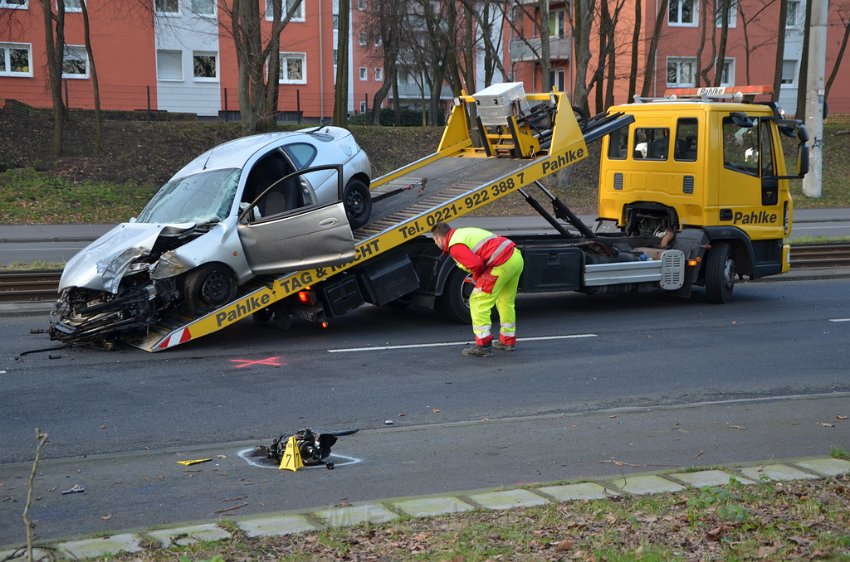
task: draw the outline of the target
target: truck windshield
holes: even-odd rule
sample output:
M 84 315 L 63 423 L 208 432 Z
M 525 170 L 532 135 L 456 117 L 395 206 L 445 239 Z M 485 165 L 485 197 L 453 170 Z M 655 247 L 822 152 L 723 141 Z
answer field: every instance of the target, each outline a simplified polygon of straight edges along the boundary
M 200 173 L 170 181 L 162 186 L 138 216 L 137 222 L 146 223 L 191 223 L 201 224 L 220 221 L 226 217 L 231 209 L 241 171 L 240 169 L 224 169 Z

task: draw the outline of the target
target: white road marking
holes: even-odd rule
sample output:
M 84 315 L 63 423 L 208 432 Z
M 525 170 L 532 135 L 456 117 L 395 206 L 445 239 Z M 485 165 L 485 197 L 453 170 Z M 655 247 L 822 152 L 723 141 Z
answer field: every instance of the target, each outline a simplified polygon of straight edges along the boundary
M 839 318 L 835 319 L 828 319 L 828 321 L 833 322 L 850 322 L 850 318 Z
M 468 345 L 470 341 L 467 340 L 463 341 L 434 343 L 412 344 L 389 346 L 382 346 L 335 349 L 329 349 L 328 353 L 339 353 L 405 349 Z M 571 339 L 597 337 L 597 334 L 577 334 L 573 335 L 547 336 L 536 337 L 518 338 L 517 342 Z
M 792 229 L 796 231 L 799 230 L 810 230 L 831 229 L 843 229 L 848 227 L 842 225 L 832 226 L 799 226 L 795 225 Z
M 327 460 L 333 460 L 335 468 L 348 465 L 360 463 L 363 460 L 353 457 L 351 457 L 334 453 L 331 453 L 327 458 Z M 249 454 L 255 450 L 252 448 L 239 451 L 237 455 L 250 465 L 259 468 L 279 469 L 273 464 L 262 464 L 250 458 Z M 313 466 L 304 466 L 304 468 L 325 468 L 325 465 L 315 465 Z M 342 463 L 336 459 L 343 459 Z
M 0 374 L 6 374 L 7 372 L 8 371 L 2 370 L 0 370 Z

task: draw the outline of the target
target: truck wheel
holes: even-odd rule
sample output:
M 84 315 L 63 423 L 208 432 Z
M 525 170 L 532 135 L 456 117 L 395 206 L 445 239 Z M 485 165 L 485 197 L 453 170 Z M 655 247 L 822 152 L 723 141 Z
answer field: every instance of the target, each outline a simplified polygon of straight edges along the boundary
M 730 300 L 734 286 L 736 274 L 735 265 L 730 244 L 725 242 L 714 244 L 706 256 L 705 267 L 705 287 L 708 300 L 713 303 L 722 304 Z
M 212 263 L 200 266 L 187 274 L 185 279 L 184 290 L 185 308 L 191 313 L 200 313 L 223 305 L 233 300 L 237 292 L 237 280 L 227 266 Z
M 437 310 L 447 318 L 454 321 L 462 323 L 469 323 L 471 319 L 469 304 L 469 298 L 474 287 L 471 275 L 455 267 L 448 278 L 442 294 L 437 301 Z
M 372 204 L 371 197 L 367 185 L 359 179 L 351 179 L 345 187 L 343 194 L 343 201 L 347 216 L 352 230 L 363 226 L 368 223 L 370 217 Z
M 290 329 L 292 325 L 292 319 L 290 307 L 285 301 L 277 301 L 266 308 L 274 313 L 274 323 L 277 328 L 285 331 Z

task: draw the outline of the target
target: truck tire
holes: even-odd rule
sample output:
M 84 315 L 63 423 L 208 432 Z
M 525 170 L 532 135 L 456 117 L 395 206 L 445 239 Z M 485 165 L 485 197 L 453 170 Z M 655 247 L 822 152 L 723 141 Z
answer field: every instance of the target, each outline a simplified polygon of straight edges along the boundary
M 184 289 L 185 308 L 191 313 L 195 314 L 219 307 L 233 300 L 237 292 L 237 282 L 235 277 L 228 267 L 222 264 L 211 263 L 202 265 L 186 274 Z
M 358 179 L 351 179 L 345 187 L 343 194 L 343 201 L 347 216 L 352 230 L 359 228 L 368 223 L 370 217 L 372 204 L 371 197 L 368 187 L 364 182 Z
M 471 317 L 469 305 L 469 298 L 474 286 L 471 276 L 459 268 L 455 267 L 448 277 L 442 294 L 437 301 L 437 310 L 448 319 L 461 323 L 467 323 L 471 322 Z
M 731 246 L 728 242 L 719 242 L 713 245 L 706 256 L 705 265 L 705 288 L 707 297 L 710 303 L 723 304 L 731 300 L 736 275 L 735 266 Z

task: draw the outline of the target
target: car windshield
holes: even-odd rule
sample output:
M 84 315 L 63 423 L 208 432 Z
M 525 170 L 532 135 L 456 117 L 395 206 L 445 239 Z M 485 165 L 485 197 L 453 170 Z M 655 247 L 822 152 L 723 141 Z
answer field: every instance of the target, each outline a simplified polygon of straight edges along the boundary
M 241 169 L 223 169 L 200 173 L 170 181 L 162 186 L 138 216 L 137 222 L 146 223 L 190 223 L 201 224 L 219 221 L 225 219 L 231 208 L 236 191 Z

